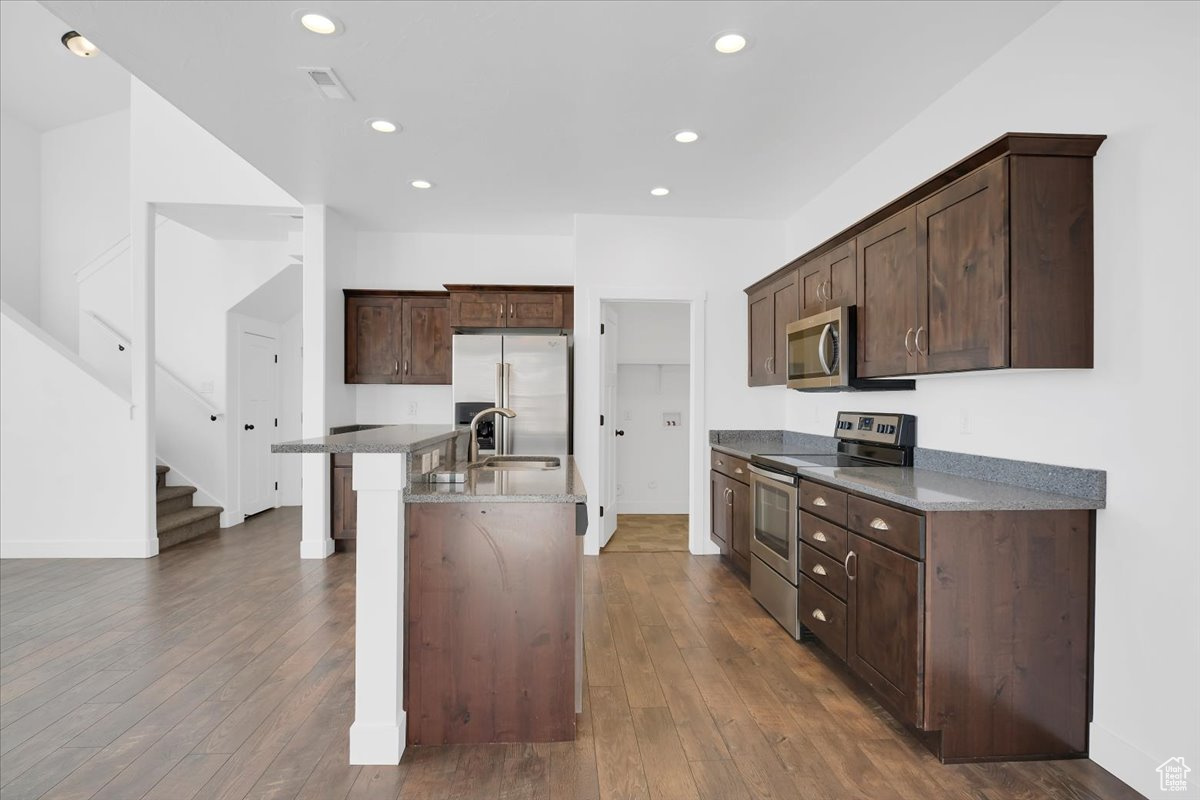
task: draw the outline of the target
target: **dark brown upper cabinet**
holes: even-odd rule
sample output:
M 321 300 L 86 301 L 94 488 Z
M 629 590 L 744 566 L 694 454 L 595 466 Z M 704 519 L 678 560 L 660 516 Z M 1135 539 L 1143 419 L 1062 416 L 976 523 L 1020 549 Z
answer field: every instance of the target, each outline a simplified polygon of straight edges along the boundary
M 799 317 L 799 270 L 792 270 L 749 296 L 748 315 L 748 386 L 784 385 L 787 379 L 786 348 L 786 326 Z
M 512 286 L 446 285 L 451 297 L 450 325 L 456 329 L 479 329 L 512 328 L 570 330 L 573 326 L 573 288 L 568 286 Z
M 401 292 L 362 290 L 345 290 L 345 382 L 359 384 L 450 384 L 451 378 L 452 331 L 450 325 L 450 298 L 445 292 Z
M 441 297 L 403 297 L 402 354 L 401 370 L 404 384 L 447 384 L 451 382 L 452 348 L 449 299 Z
M 750 314 L 750 386 L 782 382 L 759 362 L 766 354 L 766 324 L 774 309 L 762 302 L 770 287 L 791 275 L 798 276 L 799 305 L 804 316 L 837 305 L 857 305 L 857 376 L 866 378 L 1003 368 L 1090 368 L 1093 363 L 1093 199 L 1092 160 L 1105 137 L 1101 135 L 1010 133 L 1001 137 L 746 289 Z
M 856 242 L 851 240 L 804 264 L 799 268 L 801 303 L 801 318 L 842 305 L 855 305 L 857 296 L 857 285 Z
M 393 296 L 347 296 L 345 302 L 345 383 L 394 384 L 402 383 L 401 364 L 403 309 L 401 298 Z
M 903 374 L 913 371 L 917 356 L 913 344 L 916 328 L 918 285 L 914 266 L 915 232 L 915 211 L 909 208 L 860 235 L 857 240 L 857 268 L 859 311 L 857 318 L 858 376 L 869 377 Z

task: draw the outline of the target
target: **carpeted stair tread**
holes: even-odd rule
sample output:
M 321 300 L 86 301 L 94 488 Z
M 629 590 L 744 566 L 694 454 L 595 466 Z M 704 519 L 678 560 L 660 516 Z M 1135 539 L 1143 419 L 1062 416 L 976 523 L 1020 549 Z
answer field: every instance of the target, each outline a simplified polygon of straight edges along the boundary
M 209 506 L 193 506 L 184 510 L 165 515 L 158 519 L 157 531 L 161 535 L 169 531 L 186 526 L 199 521 L 214 517 L 219 517 L 223 510 L 221 507 Z
M 182 485 L 180 486 L 166 486 L 157 488 L 156 493 L 156 500 L 160 502 L 185 496 L 195 494 L 197 490 L 195 487 Z

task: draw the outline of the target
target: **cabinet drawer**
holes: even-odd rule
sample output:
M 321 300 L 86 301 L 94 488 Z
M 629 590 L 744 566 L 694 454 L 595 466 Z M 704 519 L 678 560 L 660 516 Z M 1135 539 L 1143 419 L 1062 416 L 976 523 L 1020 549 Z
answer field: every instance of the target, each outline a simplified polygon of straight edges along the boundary
M 804 578 L 816 582 L 843 601 L 846 597 L 846 589 L 847 577 L 843 563 L 831 558 L 809 546 L 802 544 L 800 548 L 800 569 Z
M 749 464 L 744 459 L 714 450 L 711 453 L 711 468 L 743 483 L 748 483 L 750 478 Z
M 846 660 L 846 605 L 806 576 L 801 578 L 800 587 L 799 612 L 800 623 L 810 630 L 840 658 Z
M 802 541 L 838 561 L 843 562 L 848 550 L 846 530 L 801 510 L 800 515 L 800 537 Z
M 900 510 L 896 508 L 859 497 L 850 497 L 848 505 L 848 528 L 854 532 L 914 558 L 923 559 L 923 517 Z
M 807 481 L 801 481 L 800 488 L 800 507 L 838 525 L 844 526 L 846 522 L 847 498 L 846 493 Z

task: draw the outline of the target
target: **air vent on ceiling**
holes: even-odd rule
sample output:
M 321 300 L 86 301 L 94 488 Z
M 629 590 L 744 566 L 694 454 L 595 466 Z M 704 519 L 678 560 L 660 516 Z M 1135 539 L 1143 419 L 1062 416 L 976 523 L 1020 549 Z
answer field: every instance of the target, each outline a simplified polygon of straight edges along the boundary
M 309 68 L 301 68 L 306 74 L 314 87 L 325 99 L 340 100 L 352 100 L 352 97 L 344 85 L 331 68 L 325 67 L 311 67 Z

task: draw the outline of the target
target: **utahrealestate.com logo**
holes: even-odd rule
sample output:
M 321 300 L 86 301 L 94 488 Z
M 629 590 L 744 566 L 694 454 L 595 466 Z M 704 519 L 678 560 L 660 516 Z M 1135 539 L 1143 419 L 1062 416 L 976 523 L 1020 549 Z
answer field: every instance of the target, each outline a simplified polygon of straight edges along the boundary
M 1166 792 L 1183 792 L 1188 790 L 1187 776 L 1191 770 L 1186 764 L 1182 757 L 1173 757 L 1157 767 L 1160 778 L 1160 790 Z

